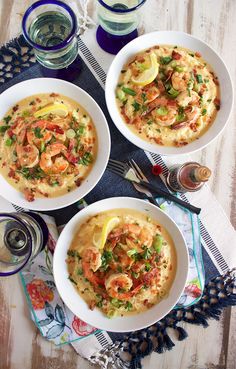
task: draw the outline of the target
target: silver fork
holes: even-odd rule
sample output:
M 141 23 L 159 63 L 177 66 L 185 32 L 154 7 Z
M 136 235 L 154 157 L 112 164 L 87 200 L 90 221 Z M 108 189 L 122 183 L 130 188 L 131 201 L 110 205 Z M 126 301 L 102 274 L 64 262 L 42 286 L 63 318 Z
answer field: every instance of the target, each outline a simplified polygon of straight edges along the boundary
M 126 163 L 119 161 L 111 159 L 110 158 L 107 168 L 112 172 L 132 182 L 133 183 L 138 184 L 144 187 L 148 190 L 155 193 L 157 196 L 155 197 L 162 197 L 169 200 L 174 202 L 191 211 L 194 213 L 199 214 L 201 210 L 201 209 L 175 196 L 169 192 L 162 189 L 156 184 L 148 182 L 146 182 L 138 177 L 136 173 L 133 168 L 132 168 Z
M 150 202 L 159 207 L 160 207 L 159 203 L 157 201 L 150 191 L 142 186 L 138 184 L 133 182 L 133 185 L 137 191 L 142 193 L 146 195 Z M 128 161 L 129 166 L 132 168 L 139 179 L 144 181 L 145 182 L 149 182 L 147 178 L 141 170 L 137 164 L 133 159 L 132 159 Z

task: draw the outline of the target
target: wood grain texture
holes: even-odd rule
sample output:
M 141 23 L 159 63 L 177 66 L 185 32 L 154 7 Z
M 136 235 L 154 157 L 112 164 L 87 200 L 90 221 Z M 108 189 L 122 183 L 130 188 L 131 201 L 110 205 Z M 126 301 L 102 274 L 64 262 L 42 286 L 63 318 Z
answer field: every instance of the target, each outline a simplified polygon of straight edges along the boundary
M 0 369 L 39 369 L 43 368 L 52 369 L 86 369 L 95 368 L 86 361 L 78 356 L 72 348 L 68 345 L 58 348 L 41 337 L 37 329 L 30 320 L 22 289 L 17 276 L 0 280 Z M 230 71 L 235 86 L 236 82 L 236 24 L 235 20 L 236 0 L 148 0 L 142 11 L 142 18 L 140 24 L 140 34 L 156 30 L 178 30 L 191 33 L 209 43 L 223 58 Z M 153 369 L 158 367 L 164 369 L 236 369 L 235 337 L 236 325 L 236 308 L 225 310 L 219 322 L 211 321 L 208 329 L 187 325 L 189 338 L 182 342 L 175 341 L 176 347 L 172 350 L 161 355 L 155 353 L 143 360 L 144 369 Z M 209 185 L 231 221 L 236 228 L 236 206 L 235 202 L 236 180 L 236 127 L 234 123 L 235 112 L 235 105 L 231 118 L 223 134 L 210 145 L 201 151 L 192 155 L 193 159 L 207 165 L 212 169 L 214 174 L 211 179 Z M 4 43 L 19 34 L 22 15 L 32 0 L 0 0 L 0 43 Z M 89 7 L 89 14 L 95 19 L 96 11 L 95 0 L 90 0 Z

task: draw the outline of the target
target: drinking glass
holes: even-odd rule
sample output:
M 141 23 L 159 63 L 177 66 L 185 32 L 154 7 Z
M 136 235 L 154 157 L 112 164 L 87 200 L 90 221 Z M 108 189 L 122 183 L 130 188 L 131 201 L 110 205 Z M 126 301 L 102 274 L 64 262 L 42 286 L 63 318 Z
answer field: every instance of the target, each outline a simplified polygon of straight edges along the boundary
M 0 216 L 0 277 L 9 276 L 18 272 L 26 266 L 46 245 L 48 238 L 48 229 L 46 224 L 42 218 L 37 214 L 32 212 L 22 213 L 1 213 Z
M 112 54 L 117 54 L 119 50 L 129 42 L 138 36 L 137 28 L 139 23 L 139 10 L 142 5 L 147 1 L 145 0 L 97 0 L 97 10 L 99 26 L 97 30 L 96 36 L 98 44 L 100 45 L 102 49 Z
M 80 70 L 81 66 L 80 60 L 78 57 L 78 43 L 76 34 L 78 29 L 77 19 L 75 14 L 71 8 L 66 4 L 58 0 L 39 0 L 30 6 L 26 11 L 23 17 L 22 24 L 22 28 L 23 34 L 27 42 L 33 47 L 36 59 L 42 67 L 43 74 L 47 76 L 73 80 Z

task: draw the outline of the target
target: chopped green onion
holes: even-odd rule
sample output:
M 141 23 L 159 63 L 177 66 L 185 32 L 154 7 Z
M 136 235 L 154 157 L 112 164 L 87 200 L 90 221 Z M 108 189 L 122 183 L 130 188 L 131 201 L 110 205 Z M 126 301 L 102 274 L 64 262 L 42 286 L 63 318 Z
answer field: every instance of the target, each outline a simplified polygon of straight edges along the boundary
M 100 308 L 102 307 L 103 303 L 103 301 L 101 300 L 98 302 L 97 302 L 96 306 Z
M 198 83 L 203 83 L 202 75 L 198 74 L 197 73 L 196 78 Z
M 117 97 L 121 102 L 125 101 L 126 97 L 125 93 L 122 89 L 118 89 L 117 92 Z
M 35 136 L 40 139 L 41 138 L 43 138 L 43 136 L 41 132 L 41 128 L 40 127 L 36 127 L 34 130 Z
M 157 110 L 157 114 L 161 116 L 163 116 L 167 115 L 168 111 L 168 109 L 164 106 L 160 106 Z
M 130 257 L 136 254 L 137 254 L 137 250 L 133 249 L 127 251 L 127 255 Z
M 131 303 L 128 301 L 127 300 L 125 307 L 129 312 L 132 308 L 133 307 L 132 303 Z
M 146 94 L 146 93 L 142 93 L 141 96 L 143 100 L 144 103 L 147 99 Z
M 173 60 L 170 65 L 172 68 L 176 68 L 177 64 L 176 60 Z
M 108 318 L 112 318 L 112 317 L 116 316 L 116 310 L 114 309 L 110 309 L 109 311 L 108 309 L 107 316 Z
M 204 110 L 203 108 L 201 113 L 203 116 L 206 115 L 207 111 L 208 110 L 204 108 Z
M 161 235 L 157 234 L 154 239 L 153 246 L 153 247 L 157 253 L 161 253 L 160 252 L 162 248 L 163 242 L 163 237 Z
M 145 246 L 144 252 L 143 252 L 142 256 L 145 260 L 150 258 L 152 253 L 150 249 Z
M 13 140 L 11 138 L 7 138 L 5 142 L 5 145 L 9 147 L 13 144 Z
M 153 124 L 153 122 L 154 121 L 150 120 L 146 123 L 149 125 Z
M 76 132 L 72 129 L 68 129 L 66 132 L 66 137 L 69 139 L 71 139 L 75 137 L 76 136 Z
M 124 303 L 120 300 L 116 298 L 112 298 L 111 303 L 111 304 L 117 308 L 121 307 L 123 304 Z
M 122 87 L 122 91 L 127 94 L 133 96 L 137 95 L 135 94 L 137 93 L 133 90 L 127 87 Z
M 45 149 L 45 142 L 43 141 L 41 141 L 40 152 L 42 153 Z
M 172 57 L 168 56 L 164 57 L 160 57 L 160 64 L 166 65 L 170 63 L 172 61 Z
M 145 266 L 145 270 L 148 272 L 151 268 L 151 264 L 150 263 L 146 263 Z
M 117 271 L 121 273 L 122 273 L 122 267 L 120 265 L 117 267 Z M 114 258 L 115 260 L 115 257 Z
M 180 73 L 183 72 L 184 72 L 184 67 L 178 66 L 176 66 L 175 69 L 175 71 Z
M 179 95 L 179 91 L 176 90 L 172 87 L 168 90 L 168 94 L 172 96 L 171 97 L 175 98 L 176 97 Z

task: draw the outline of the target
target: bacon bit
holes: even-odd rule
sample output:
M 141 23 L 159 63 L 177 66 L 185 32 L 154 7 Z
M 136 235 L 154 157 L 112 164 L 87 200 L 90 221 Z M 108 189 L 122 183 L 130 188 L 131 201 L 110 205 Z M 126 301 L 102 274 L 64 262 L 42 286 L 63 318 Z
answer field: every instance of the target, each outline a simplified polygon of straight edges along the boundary
M 153 166 L 152 169 L 152 174 L 156 176 L 160 175 L 163 171 L 161 166 L 157 164 Z
M 10 168 L 8 175 L 9 178 L 12 178 L 16 180 L 17 181 L 19 181 L 20 177 L 19 179 L 19 176 L 17 176 L 15 170 L 12 168 Z
M 199 52 L 195 52 L 195 56 L 200 58 L 202 56 Z
M 125 108 L 126 107 L 122 107 L 121 109 L 121 113 L 123 116 L 126 122 L 126 123 L 130 124 L 131 122 L 130 123 L 130 118 L 126 115 Z
M 53 97 L 58 97 L 59 95 L 59 94 L 52 92 L 54 93 L 52 93 L 48 96 Z
M 81 184 L 81 179 L 79 178 L 75 181 L 75 184 L 78 188 Z
M 157 83 L 158 89 L 160 90 L 160 94 L 161 93 L 165 92 L 165 88 L 163 82 L 160 80 L 158 80 Z
M 34 193 L 31 189 L 27 188 L 26 187 L 23 191 L 25 198 L 27 201 L 31 202 L 35 200 Z
M 162 139 L 158 137 L 159 138 L 154 138 L 155 142 L 160 145 L 163 145 L 163 143 Z
M 92 130 L 92 126 L 90 125 L 87 126 L 88 130 L 88 131 Z
M 191 123 L 190 125 L 190 129 L 194 130 L 192 131 L 195 132 L 197 131 L 197 124 L 195 123 Z
M 220 110 L 220 107 L 221 103 L 219 98 L 215 98 L 214 101 L 215 106 L 217 110 Z
M 64 130 L 59 126 L 55 124 L 48 124 L 47 127 L 48 130 L 51 131 L 52 131 L 59 134 L 64 134 Z
M 36 96 L 36 101 L 40 103 L 41 102 L 43 101 L 39 98 L 37 97 Z
M 172 57 L 174 60 L 178 60 L 182 58 L 182 55 L 177 52 L 174 50 L 172 52 Z
M 142 118 L 138 116 L 136 117 L 132 120 L 131 124 L 135 125 L 137 128 L 138 129 L 140 129 L 142 127 L 143 123 L 142 119 L 140 119 Z
M 175 139 L 174 144 L 175 146 L 180 147 L 184 146 L 188 144 L 189 143 L 184 141 L 180 142 L 182 141 L 176 141 Z
M 145 273 L 142 278 L 144 283 L 150 285 L 154 278 L 158 276 L 159 272 L 157 268 L 153 268 L 150 272 Z
M 16 112 L 19 108 L 19 105 L 18 104 L 14 106 L 13 106 L 12 110 L 14 111 L 12 112 Z
M 196 78 L 197 72 L 196 68 L 193 68 L 193 73 Z
M 96 141 L 95 137 L 92 138 L 92 143 L 95 143 Z
M 88 305 L 90 310 L 94 310 L 94 309 L 96 305 L 96 301 L 95 300 L 91 300 L 93 301 L 90 301 Z
M 75 148 L 76 144 L 76 142 L 77 142 L 75 138 L 71 138 L 73 139 L 69 139 L 69 141 L 68 150 L 71 151 Z
M 157 45 L 158 46 L 154 46 L 153 49 L 159 49 L 161 47 Z
M 173 107 L 177 107 L 177 102 L 174 100 L 169 99 L 167 102 L 167 105 Z
M 6 166 L 6 162 L 3 162 L 2 165 L 2 167 L 5 167 Z
M 7 132 L 9 137 L 12 138 L 14 134 L 11 128 L 10 130 L 9 128 L 8 132 Z
M 145 306 L 148 304 L 148 299 L 145 299 L 143 302 Z

